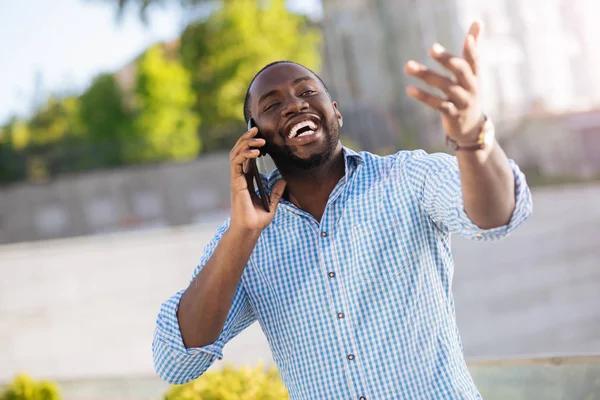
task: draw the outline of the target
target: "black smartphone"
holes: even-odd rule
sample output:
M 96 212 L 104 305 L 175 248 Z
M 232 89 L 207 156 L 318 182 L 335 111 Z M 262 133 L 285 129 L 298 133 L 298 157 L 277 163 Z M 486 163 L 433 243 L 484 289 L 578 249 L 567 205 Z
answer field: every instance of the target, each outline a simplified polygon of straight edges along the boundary
M 257 160 L 258 159 L 254 158 L 249 160 L 250 171 L 256 184 L 258 187 L 259 193 L 264 209 L 268 212 L 270 212 L 270 208 L 269 205 L 270 199 L 261 177 L 259 169 L 257 165 Z M 248 122 L 248 131 L 257 126 L 252 118 Z M 260 153 L 259 158 L 265 155 L 264 146 L 260 148 Z M 262 138 L 259 133 L 254 137 L 258 138 Z M 254 188 L 250 189 L 254 191 Z

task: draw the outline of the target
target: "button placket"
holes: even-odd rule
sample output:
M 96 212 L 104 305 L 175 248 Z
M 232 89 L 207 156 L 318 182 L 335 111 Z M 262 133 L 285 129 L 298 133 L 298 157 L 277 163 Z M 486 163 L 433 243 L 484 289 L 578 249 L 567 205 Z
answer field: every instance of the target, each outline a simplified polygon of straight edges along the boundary
M 344 288 L 343 282 L 338 275 L 338 271 L 335 270 L 339 263 L 335 254 L 331 252 L 331 248 L 334 244 L 332 233 L 333 232 L 326 227 L 333 228 L 327 225 L 328 218 L 324 215 L 321 222 L 321 228 L 318 233 L 318 247 L 320 255 L 319 260 L 322 265 L 322 270 L 327 275 L 326 279 L 328 288 L 327 295 L 333 315 L 331 316 L 338 322 L 336 329 L 339 339 L 340 350 L 342 351 L 342 357 L 346 357 L 346 361 L 351 367 L 347 372 L 350 385 L 354 387 L 356 399 L 365 392 L 359 389 L 365 385 L 360 375 L 360 367 L 354 353 L 356 347 L 349 328 L 345 323 L 348 319 L 345 313 L 346 307 Z

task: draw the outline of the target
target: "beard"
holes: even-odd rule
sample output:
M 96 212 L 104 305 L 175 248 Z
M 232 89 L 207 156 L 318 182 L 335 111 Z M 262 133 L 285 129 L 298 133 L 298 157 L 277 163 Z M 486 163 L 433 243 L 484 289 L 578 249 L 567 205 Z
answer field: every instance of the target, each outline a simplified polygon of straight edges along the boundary
M 332 159 L 334 152 L 338 145 L 340 133 L 340 126 L 337 118 L 332 118 L 327 124 L 322 126 L 325 137 L 325 141 L 320 152 L 314 154 L 307 158 L 299 158 L 294 152 L 292 147 L 285 145 L 283 147 L 266 145 L 265 148 L 268 153 L 279 170 L 283 173 L 289 172 L 293 170 L 309 171 L 326 163 Z

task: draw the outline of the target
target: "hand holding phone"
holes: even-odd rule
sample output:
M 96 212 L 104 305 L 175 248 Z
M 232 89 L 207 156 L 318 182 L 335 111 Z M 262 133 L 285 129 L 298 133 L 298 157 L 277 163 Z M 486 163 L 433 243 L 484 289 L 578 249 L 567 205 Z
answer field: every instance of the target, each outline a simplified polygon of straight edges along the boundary
M 260 160 L 260 150 L 265 144 L 264 138 L 259 137 L 257 128 L 253 128 L 242 134 L 230 152 L 230 164 L 231 180 L 230 184 L 231 202 L 231 213 L 230 228 L 238 232 L 250 234 L 262 231 L 270 224 L 276 213 L 276 209 L 286 187 L 286 183 L 283 179 L 274 184 L 270 193 L 267 192 L 256 165 L 256 160 Z M 254 188 L 258 186 L 258 191 Z

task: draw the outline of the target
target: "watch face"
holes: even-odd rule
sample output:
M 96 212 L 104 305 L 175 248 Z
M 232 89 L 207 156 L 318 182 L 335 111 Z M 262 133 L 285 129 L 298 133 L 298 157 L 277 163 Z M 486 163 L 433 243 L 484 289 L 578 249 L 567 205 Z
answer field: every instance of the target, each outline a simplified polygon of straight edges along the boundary
M 487 120 L 483 127 L 484 131 L 484 143 L 487 147 L 493 143 L 495 136 L 495 130 L 493 125 L 490 120 Z
M 484 140 L 485 145 L 488 146 L 492 144 L 494 137 L 494 136 L 488 133 L 486 133 Z

